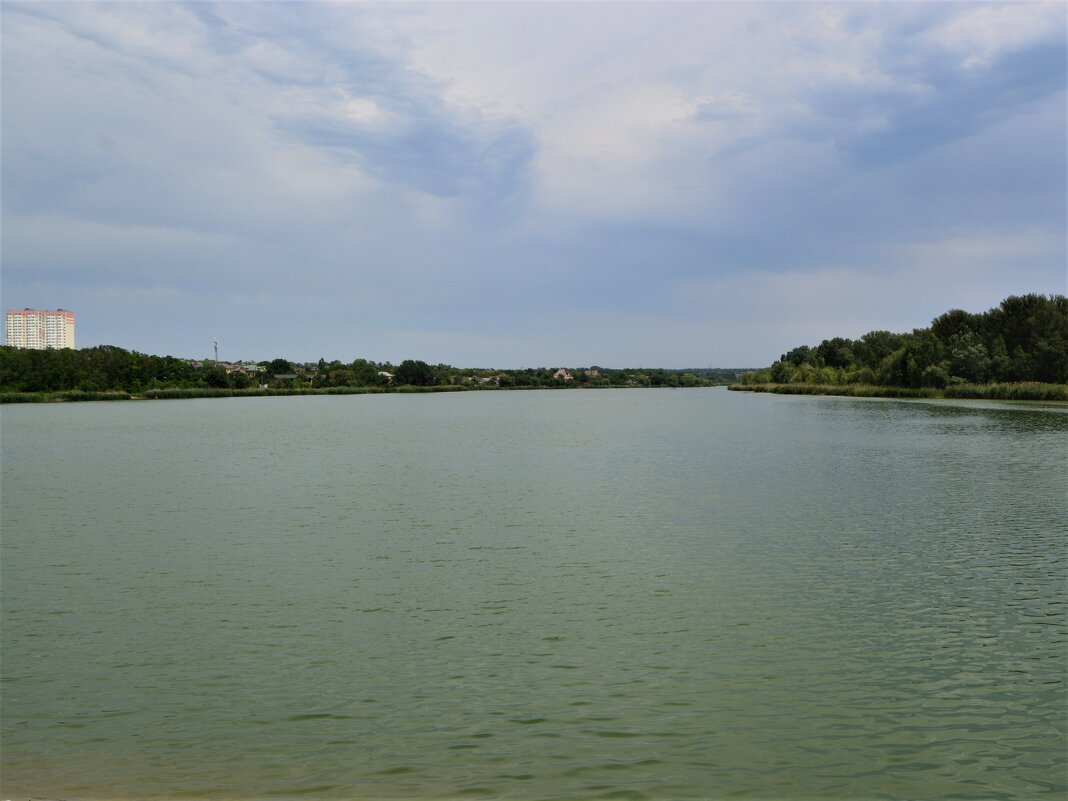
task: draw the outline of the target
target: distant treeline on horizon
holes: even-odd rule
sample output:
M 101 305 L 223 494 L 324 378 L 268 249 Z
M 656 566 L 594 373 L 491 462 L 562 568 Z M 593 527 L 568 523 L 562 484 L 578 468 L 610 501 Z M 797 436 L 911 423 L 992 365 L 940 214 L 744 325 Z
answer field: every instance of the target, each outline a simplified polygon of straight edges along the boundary
M 148 355 L 113 346 L 98 346 L 82 349 L 38 350 L 1 346 L 0 351 L 0 393 L 120 392 L 138 394 L 154 390 L 179 389 L 221 389 L 242 390 L 265 386 L 274 389 L 320 389 L 354 387 L 396 387 L 541 388 L 639 386 L 693 387 L 726 384 L 739 380 L 751 368 L 637 369 L 579 368 L 534 368 L 507 370 L 489 370 L 428 364 L 417 360 L 406 360 L 397 365 L 360 358 L 348 363 L 337 360 L 301 364 L 278 358 L 269 361 L 228 363 Z
M 802 345 L 787 352 L 769 367 L 744 375 L 742 384 L 794 383 L 830 385 L 864 384 L 877 386 L 947 388 L 955 385 L 1018 382 L 1068 383 L 1068 299 L 1063 295 L 1030 294 L 1008 297 L 997 307 L 978 314 L 955 309 L 936 317 L 929 328 L 915 329 L 910 333 L 870 332 L 856 340 L 837 337 L 813 346 Z

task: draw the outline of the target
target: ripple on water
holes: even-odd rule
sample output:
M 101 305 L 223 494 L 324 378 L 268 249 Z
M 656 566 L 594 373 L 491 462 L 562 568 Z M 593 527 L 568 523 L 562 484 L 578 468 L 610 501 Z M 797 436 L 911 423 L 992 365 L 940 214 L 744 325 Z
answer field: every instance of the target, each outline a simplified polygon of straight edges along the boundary
M 3 787 L 54 797 L 177 798 L 432 798 L 593 799 L 826 798 L 1027 799 L 1065 795 L 1065 684 L 1066 414 L 945 405 L 729 396 L 725 393 L 468 393 L 465 397 L 290 399 L 197 406 L 13 410 L 4 414 L 3 682 Z

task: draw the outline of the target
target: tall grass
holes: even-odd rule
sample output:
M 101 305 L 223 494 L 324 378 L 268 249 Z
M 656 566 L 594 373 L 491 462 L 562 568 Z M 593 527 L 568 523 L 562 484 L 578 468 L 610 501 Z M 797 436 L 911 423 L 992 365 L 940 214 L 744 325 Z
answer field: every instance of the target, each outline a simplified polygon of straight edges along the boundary
M 397 393 L 410 393 L 464 391 L 465 387 L 455 386 L 435 386 L 423 387 L 403 386 L 393 387 L 371 386 L 340 386 L 312 388 L 307 387 L 295 388 L 248 388 L 244 389 L 182 388 L 158 389 L 147 390 L 140 395 L 145 399 L 173 399 L 196 398 L 242 397 L 302 396 L 317 395 L 351 395 Z
M 147 399 L 177 399 L 230 397 L 234 395 L 234 390 L 223 388 L 205 388 L 181 388 L 151 389 L 143 391 L 140 397 Z
M 313 390 L 316 394 L 333 395 L 379 394 L 387 392 L 388 388 L 377 386 L 338 386 L 336 387 L 330 387 Z
M 54 393 L 52 397 L 56 400 L 67 402 L 96 401 L 107 401 L 130 400 L 132 397 L 130 393 L 117 391 L 90 391 L 73 390 L 64 392 Z
M 1068 385 L 1031 382 L 1020 383 L 997 383 L 986 385 L 964 384 L 951 386 L 944 389 L 865 385 L 861 384 L 845 385 L 833 385 L 798 383 L 788 384 L 765 383 L 761 384 L 731 384 L 729 390 L 798 395 L 829 395 L 859 397 L 983 399 L 1044 401 L 1068 401 Z
M 108 391 L 92 391 L 70 390 L 61 392 L 47 393 L 30 393 L 20 392 L 0 393 L 0 404 L 9 403 L 38 403 L 131 400 L 133 396 L 128 392 Z
M 1068 401 L 1068 385 L 1033 382 L 1022 382 L 1018 383 L 995 383 L 987 385 L 962 384 L 947 387 L 944 392 L 946 398 L 968 398 L 1043 401 Z
M 443 385 L 421 386 L 404 385 L 396 388 L 395 391 L 401 393 L 425 393 L 444 392 L 467 391 L 465 387 L 457 385 Z
M 930 388 L 886 387 L 870 385 L 837 385 L 797 383 L 793 384 L 769 384 L 730 384 L 728 390 L 795 395 L 826 395 L 860 397 L 925 398 L 939 397 L 939 391 Z
M 262 388 L 256 387 L 241 389 L 217 388 L 153 388 L 134 394 L 123 392 L 90 392 L 78 390 L 50 393 L 5 392 L 0 394 L 0 403 L 34 403 L 107 400 L 163 400 L 209 398 L 333 395 L 351 395 L 397 393 L 428 393 L 466 391 L 467 387 L 451 385 L 437 385 L 425 387 L 405 386 L 348 386 L 309 388 Z

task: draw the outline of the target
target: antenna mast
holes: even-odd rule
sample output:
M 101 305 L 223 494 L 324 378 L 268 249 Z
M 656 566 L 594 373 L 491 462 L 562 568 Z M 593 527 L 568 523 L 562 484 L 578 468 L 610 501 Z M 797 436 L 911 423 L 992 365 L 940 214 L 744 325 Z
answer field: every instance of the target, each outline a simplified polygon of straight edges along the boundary
M 218 343 L 216 339 L 214 342 L 214 358 L 215 362 L 218 362 Z

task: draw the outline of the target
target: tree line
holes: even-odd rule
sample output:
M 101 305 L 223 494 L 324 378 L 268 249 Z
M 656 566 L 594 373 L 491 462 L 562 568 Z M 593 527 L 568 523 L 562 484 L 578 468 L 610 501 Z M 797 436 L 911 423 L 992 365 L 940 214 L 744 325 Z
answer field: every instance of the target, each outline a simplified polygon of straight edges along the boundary
M 872 331 L 855 340 L 835 336 L 815 346 L 802 345 L 792 349 L 767 368 L 748 373 L 742 380 L 742 384 L 791 383 L 839 385 L 864 384 L 880 386 L 947 388 L 955 385 L 1018 382 L 1068 383 L 1068 298 L 1062 295 L 1030 294 L 1005 298 L 999 306 L 982 313 L 970 313 L 956 308 L 935 318 L 929 328 L 915 329 L 910 333 Z
M 144 354 L 112 346 L 97 346 L 83 349 L 37 350 L 0 346 L 0 393 L 120 392 L 138 394 L 153 390 L 180 389 L 244 390 L 265 385 L 272 389 L 386 388 L 404 386 L 424 387 L 445 386 L 473 388 L 553 388 L 631 386 L 662 387 L 693 387 L 727 383 L 740 379 L 745 370 L 695 369 L 690 370 L 579 368 L 534 368 L 503 370 L 460 368 L 445 364 L 431 365 L 421 360 L 405 360 L 398 365 L 358 358 L 350 362 L 320 360 L 316 363 L 295 363 L 280 357 L 257 364 L 259 370 L 251 369 L 251 361 L 236 365 Z

